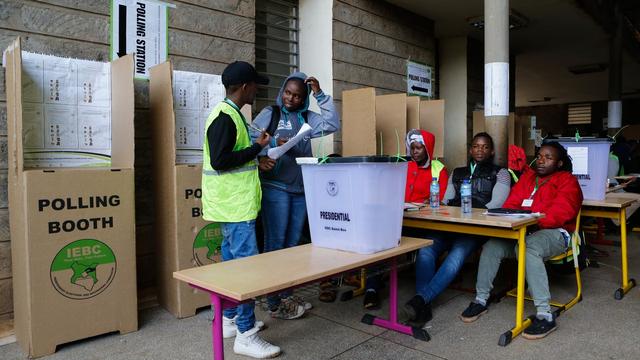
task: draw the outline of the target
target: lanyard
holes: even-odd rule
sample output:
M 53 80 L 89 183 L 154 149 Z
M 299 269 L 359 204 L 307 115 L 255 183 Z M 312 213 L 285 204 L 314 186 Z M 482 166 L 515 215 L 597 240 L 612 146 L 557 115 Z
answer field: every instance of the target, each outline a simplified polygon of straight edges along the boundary
M 231 100 L 227 98 L 226 97 L 223 101 L 225 102 L 233 108 L 239 113 L 242 118 L 242 119 L 246 121 L 243 114 L 242 113 L 239 107 Z
M 470 178 L 472 178 L 477 165 L 476 163 L 470 162 Z
M 234 102 L 227 98 L 226 97 L 223 101 L 229 105 L 233 108 L 239 113 L 247 131 L 248 133 L 249 131 L 249 129 L 245 118 L 240 109 Z
M 536 176 L 536 180 L 535 181 L 536 185 L 535 185 L 534 189 L 529 197 L 529 199 L 532 199 L 533 197 L 540 187 L 541 187 L 549 180 L 548 178 L 539 185 L 538 184 L 539 178 L 540 177 Z

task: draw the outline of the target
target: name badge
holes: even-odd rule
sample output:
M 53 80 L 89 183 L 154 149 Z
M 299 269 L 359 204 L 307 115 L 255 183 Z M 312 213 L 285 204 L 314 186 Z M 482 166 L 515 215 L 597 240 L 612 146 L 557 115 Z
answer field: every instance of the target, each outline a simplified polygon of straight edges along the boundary
M 524 207 L 531 207 L 533 202 L 533 199 L 524 199 L 521 206 Z

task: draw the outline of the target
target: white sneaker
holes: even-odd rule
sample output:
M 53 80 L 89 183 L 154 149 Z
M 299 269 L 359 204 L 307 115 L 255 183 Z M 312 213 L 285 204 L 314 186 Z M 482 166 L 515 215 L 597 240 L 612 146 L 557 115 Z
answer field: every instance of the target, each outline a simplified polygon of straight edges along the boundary
M 237 336 L 236 336 L 233 349 L 236 354 L 245 355 L 251 357 L 261 359 L 277 357 L 281 352 L 280 347 L 273 345 L 259 337 L 258 334 L 259 329 L 257 326 L 243 333 L 238 332 Z
M 237 323 L 236 325 L 237 314 L 234 318 L 230 319 L 223 316 L 223 338 L 231 338 L 237 335 Z M 262 330 L 264 326 L 263 322 L 259 320 L 255 320 L 254 327 L 256 327 L 260 330 Z

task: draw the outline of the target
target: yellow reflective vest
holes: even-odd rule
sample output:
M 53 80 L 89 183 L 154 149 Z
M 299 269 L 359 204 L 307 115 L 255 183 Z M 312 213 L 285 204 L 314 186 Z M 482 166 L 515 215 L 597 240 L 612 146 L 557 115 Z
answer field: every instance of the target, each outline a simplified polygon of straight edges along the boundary
M 206 134 L 210 126 L 217 118 L 221 111 L 230 116 L 236 127 L 236 139 L 233 151 L 237 151 L 253 146 L 244 119 L 236 105 L 222 100 L 212 111 L 206 121 L 203 152 L 202 195 L 203 220 L 219 222 L 242 222 L 256 219 L 261 203 L 261 190 L 258 172 L 257 160 L 253 159 L 239 167 L 227 170 L 219 171 L 212 168 L 209 149 L 209 143 Z
M 430 167 L 431 165 L 431 172 L 432 178 L 438 178 L 439 180 L 439 175 L 443 168 L 445 167 L 443 163 L 436 159 L 433 159 L 431 162 Z

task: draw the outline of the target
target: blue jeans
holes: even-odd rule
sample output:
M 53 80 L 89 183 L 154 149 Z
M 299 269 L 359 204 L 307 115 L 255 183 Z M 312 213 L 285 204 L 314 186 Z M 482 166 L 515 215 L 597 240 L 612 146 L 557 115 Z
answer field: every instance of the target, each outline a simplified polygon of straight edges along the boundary
M 223 261 L 246 257 L 258 254 L 257 244 L 255 234 L 255 220 L 233 223 L 220 223 L 223 237 L 223 241 L 221 247 L 222 257 Z M 255 316 L 254 311 L 255 303 L 252 301 L 237 306 L 223 310 L 224 317 L 229 318 L 233 318 L 237 315 L 236 323 L 239 331 L 243 333 L 253 328 L 255 323 Z
M 298 245 L 304 225 L 306 217 L 306 204 L 304 194 L 295 194 L 271 187 L 265 186 L 262 189 L 262 214 L 264 234 L 264 251 L 268 252 L 296 246 Z M 272 309 L 279 305 L 281 298 L 285 298 L 291 295 L 292 291 L 286 291 L 278 295 L 267 297 L 268 306 Z
M 433 301 L 455 278 L 462 267 L 467 256 L 480 247 L 486 241 L 483 237 L 466 235 L 454 233 L 435 232 L 431 232 L 424 237 L 435 240 L 433 245 L 419 250 L 416 262 L 416 292 L 428 303 Z M 436 270 L 436 265 L 438 258 L 447 250 L 448 254 L 440 267 Z

